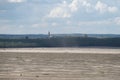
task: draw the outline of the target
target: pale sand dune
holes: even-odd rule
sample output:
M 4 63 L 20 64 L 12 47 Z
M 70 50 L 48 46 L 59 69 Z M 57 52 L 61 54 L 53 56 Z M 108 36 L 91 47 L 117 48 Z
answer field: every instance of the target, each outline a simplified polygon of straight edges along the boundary
M 37 53 L 82 53 L 97 54 L 120 54 L 120 48 L 112 48 L 114 49 L 110 48 L 2 48 L 1 50 L 0 48 L 0 52 L 18 52 L 25 53 L 23 52 L 30 53 L 34 53 L 32 52 Z

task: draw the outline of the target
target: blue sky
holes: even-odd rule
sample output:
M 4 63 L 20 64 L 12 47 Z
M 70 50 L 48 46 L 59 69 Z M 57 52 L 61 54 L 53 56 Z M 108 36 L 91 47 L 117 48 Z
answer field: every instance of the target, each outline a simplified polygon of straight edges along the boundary
M 0 0 L 0 34 L 47 34 L 48 30 L 49 31 L 52 33 L 58 33 L 56 34 L 63 33 L 75 33 L 94 34 L 120 34 L 120 0 Z

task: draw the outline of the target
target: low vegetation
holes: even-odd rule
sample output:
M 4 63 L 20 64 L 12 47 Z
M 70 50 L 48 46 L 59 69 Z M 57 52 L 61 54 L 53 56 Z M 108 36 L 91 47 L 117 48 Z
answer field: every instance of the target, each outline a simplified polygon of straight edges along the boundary
M 53 37 L 49 38 L 45 38 L 33 39 L 28 38 L 18 39 L 0 39 L 0 48 L 7 48 L 11 47 L 9 48 L 22 47 L 88 47 L 93 46 L 94 48 L 94 46 L 109 47 L 120 47 L 120 38 L 100 38 L 84 37 Z

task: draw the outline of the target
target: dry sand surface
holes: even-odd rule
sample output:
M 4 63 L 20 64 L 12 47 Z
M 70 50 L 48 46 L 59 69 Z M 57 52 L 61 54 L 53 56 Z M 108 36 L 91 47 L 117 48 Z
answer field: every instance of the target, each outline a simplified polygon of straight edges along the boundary
M 0 49 L 0 80 L 120 80 L 120 49 L 104 48 L 13 48 L 9 49 Z
M 97 53 L 95 54 L 120 54 L 120 48 L 2 48 L 1 50 L 0 48 L 0 52 L 16 52 L 25 53 L 23 52 L 30 53 L 34 53 L 32 52 L 37 53 L 81 53 L 85 54 L 86 53 L 93 54 Z

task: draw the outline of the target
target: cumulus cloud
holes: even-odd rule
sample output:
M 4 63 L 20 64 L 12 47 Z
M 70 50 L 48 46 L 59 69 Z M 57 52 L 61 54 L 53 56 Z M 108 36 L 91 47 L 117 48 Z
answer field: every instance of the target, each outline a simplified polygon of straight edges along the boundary
M 87 7 L 91 7 L 91 4 L 86 1 L 84 1 L 82 2 L 83 6 Z
M 8 0 L 8 2 L 13 3 L 19 3 L 27 1 L 25 0 Z
M 68 5 L 68 6 L 72 12 L 77 11 L 79 7 L 78 8 L 79 4 L 79 0 L 73 0 L 71 4 Z
M 95 7 L 95 9 L 101 13 L 110 12 L 110 13 L 114 13 L 118 11 L 118 8 L 114 6 L 109 6 L 106 4 L 100 1 L 98 1 Z
M 100 1 L 96 1 L 98 2 L 94 4 L 89 3 L 91 2 L 87 0 L 72 0 L 72 2 L 70 3 L 65 2 L 67 1 L 63 1 L 62 4 L 60 4 L 56 7 L 51 10 L 48 16 L 48 17 L 57 18 L 55 17 L 60 18 L 68 18 L 72 16 L 73 14 L 74 13 L 78 11 L 79 10 L 83 10 L 87 12 L 96 11 L 103 14 L 103 13 L 107 12 L 112 13 L 114 13 L 118 11 L 118 8 L 115 6 L 111 6 Z
M 66 18 L 71 17 L 70 11 L 69 10 L 68 5 L 65 0 L 64 2 L 63 0 L 63 3 L 57 7 L 52 10 L 51 11 L 49 15 L 47 16 L 49 17 L 56 18 L 54 17 L 59 17 Z
M 90 12 L 93 8 L 93 5 L 87 1 L 83 1 L 82 4 L 83 8 L 84 6 L 86 10 L 86 12 Z
M 62 18 L 68 18 L 72 16 L 72 13 L 76 12 L 77 11 L 78 11 L 80 3 L 80 0 L 73 0 L 72 2 L 68 4 L 66 1 L 63 1 L 62 4 L 61 4 L 50 11 L 49 15 L 48 16 L 48 17 L 57 18 L 55 17 Z
M 72 12 L 78 11 L 81 7 L 87 8 L 86 9 L 87 12 L 89 8 L 90 9 L 92 6 L 92 4 L 86 0 L 73 0 L 71 4 L 69 4 L 69 7 Z
M 102 13 L 106 12 L 107 8 L 107 5 L 103 3 L 100 1 L 98 1 L 95 7 L 95 9 L 101 13 Z

